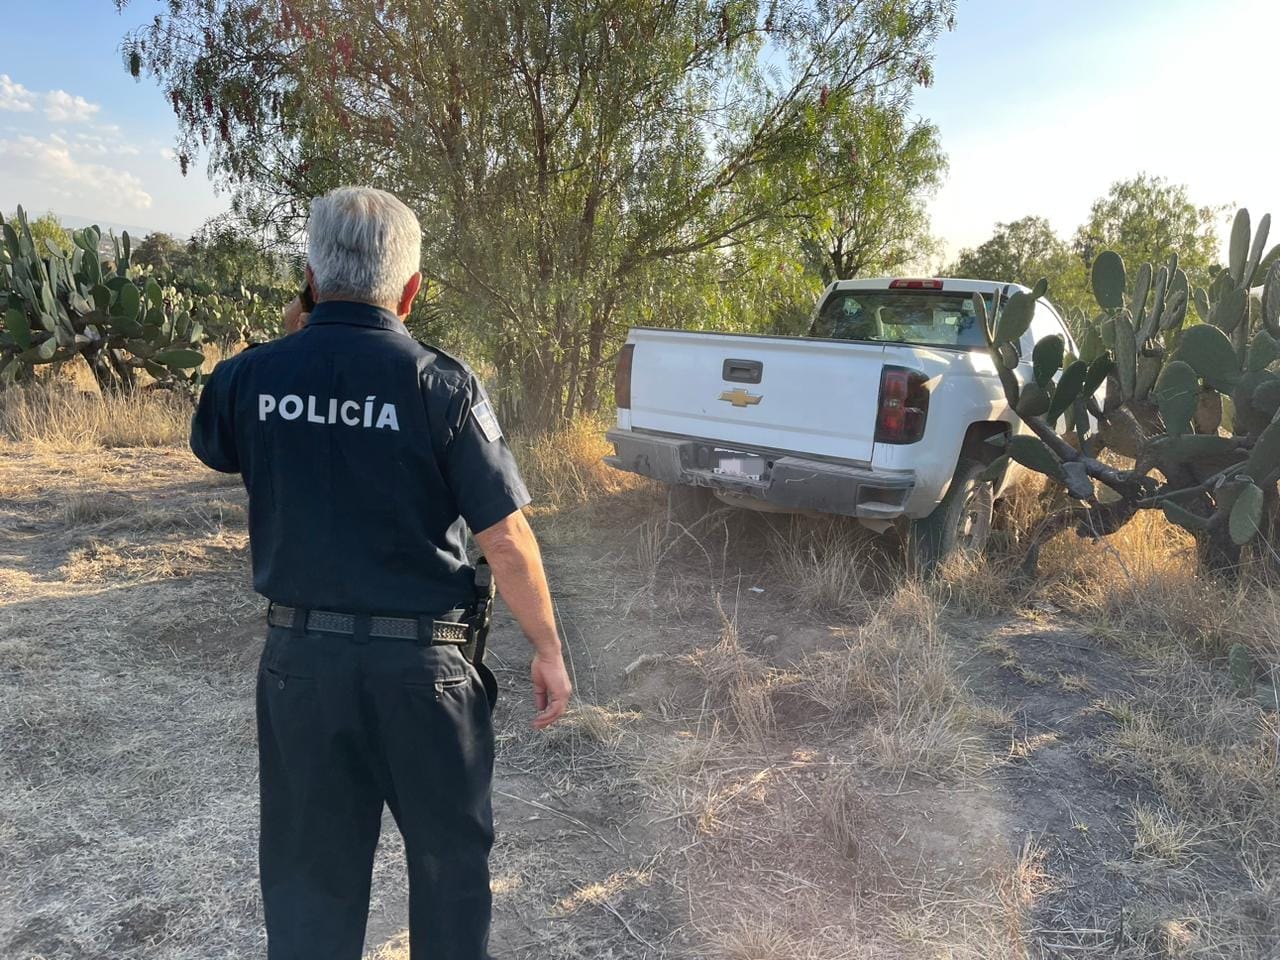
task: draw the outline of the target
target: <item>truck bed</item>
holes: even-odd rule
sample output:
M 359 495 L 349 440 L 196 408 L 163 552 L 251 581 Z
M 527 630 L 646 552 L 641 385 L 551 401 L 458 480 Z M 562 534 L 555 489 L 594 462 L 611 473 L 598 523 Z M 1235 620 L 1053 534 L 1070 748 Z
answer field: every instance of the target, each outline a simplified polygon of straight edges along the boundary
M 880 375 L 886 349 L 885 344 L 806 338 L 635 328 L 630 339 L 635 344 L 632 365 L 630 429 L 721 441 L 729 446 L 800 451 L 809 455 L 866 464 L 872 457 Z

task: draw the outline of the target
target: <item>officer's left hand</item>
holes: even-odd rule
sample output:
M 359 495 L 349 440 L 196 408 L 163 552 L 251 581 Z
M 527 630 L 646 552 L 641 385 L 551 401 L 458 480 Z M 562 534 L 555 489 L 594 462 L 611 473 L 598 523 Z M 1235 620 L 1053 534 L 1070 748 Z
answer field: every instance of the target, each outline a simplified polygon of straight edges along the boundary
M 534 703 L 537 713 L 533 721 L 535 729 L 544 730 L 558 720 L 564 713 L 571 695 L 572 687 L 562 655 L 557 652 L 551 655 L 535 654 L 531 667 L 531 676 L 534 693 Z

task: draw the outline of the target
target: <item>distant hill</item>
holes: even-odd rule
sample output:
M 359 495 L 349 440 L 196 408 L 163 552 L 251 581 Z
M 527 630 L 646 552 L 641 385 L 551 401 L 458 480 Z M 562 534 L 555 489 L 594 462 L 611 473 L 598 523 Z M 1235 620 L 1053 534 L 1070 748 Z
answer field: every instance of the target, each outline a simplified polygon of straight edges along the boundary
M 96 225 L 101 229 L 104 235 L 113 232 L 118 236 L 127 230 L 131 237 L 138 240 L 153 232 L 170 232 L 168 231 L 159 231 L 154 227 L 147 227 L 134 224 L 125 224 L 113 221 L 54 212 L 63 226 L 76 229 Z M 171 234 L 177 240 L 182 241 L 187 239 L 185 235 Z

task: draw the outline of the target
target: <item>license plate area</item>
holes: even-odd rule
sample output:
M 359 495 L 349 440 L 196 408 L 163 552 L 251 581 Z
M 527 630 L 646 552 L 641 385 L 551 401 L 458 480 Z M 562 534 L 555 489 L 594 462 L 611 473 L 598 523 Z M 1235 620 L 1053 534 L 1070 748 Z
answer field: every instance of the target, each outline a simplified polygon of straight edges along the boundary
M 712 469 L 713 473 L 730 477 L 753 480 L 759 480 L 765 474 L 767 467 L 767 462 L 764 457 L 728 450 L 714 449 L 715 463 Z
M 767 479 L 773 467 L 773 460 L 767 456 L 718 446 L 712 443 L 691 442 L 683 444 L 680 449 L 680 461 L 683 468 L 750 483 L 759 483 Z

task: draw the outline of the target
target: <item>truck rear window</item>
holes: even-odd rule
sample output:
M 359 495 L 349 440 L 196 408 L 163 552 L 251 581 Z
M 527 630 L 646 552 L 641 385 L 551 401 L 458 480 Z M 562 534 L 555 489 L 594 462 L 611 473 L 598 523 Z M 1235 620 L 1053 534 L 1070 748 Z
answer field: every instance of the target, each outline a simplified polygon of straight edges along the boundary
M 966 348 L 985 348 L 983 335 L 974 312 L 970 294 L 888 290 L 863 291 L 853 290 L 836 290 L 826 299 L 814 321 L 809 336 L 822 338 L 885 342 Z

